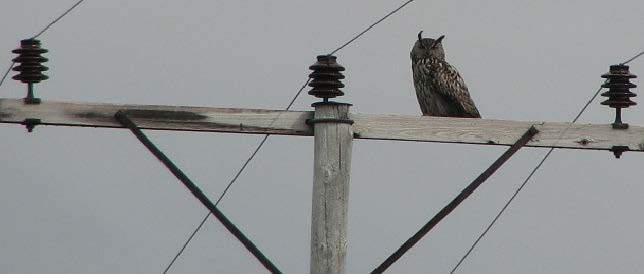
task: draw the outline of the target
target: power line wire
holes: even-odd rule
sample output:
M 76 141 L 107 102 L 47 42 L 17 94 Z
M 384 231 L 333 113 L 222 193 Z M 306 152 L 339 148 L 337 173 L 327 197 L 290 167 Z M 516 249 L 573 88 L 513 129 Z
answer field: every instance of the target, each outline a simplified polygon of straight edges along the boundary
M 173 265 L 180 255 L 184 252 L 188 245 L 194 237 L 200 230 L 205 223 L 208 218 L 209 216 L 210 218 L 211 213 L 209 210 L 208 212 L 201 221 L 198 225 L 193 231 L 176 254 L 169 263 L 164 270 L 163 273 L 166 274 Z M 215 203 L 215 206 L 217 206 L 217 203 Z
M 5 80 L 8 75 L 13 67 L 14 67 L 15 63 L 15 62 L 12 61 L 11 65 L 8 68 L 5 72 L 3 76 L 0 80 L 0 87 L 1 87 Z
M 234 235 L 259 262 L 268 270 L 272 273 L 282 273 L 255 245 L 252 241 L 248 238 L 221 212 L 191 179 L 179 168 L 152 142 L 147 137 L 139 127 L 129 117 L 129 111 L 120 110 L 115 115 L 116 120 L 130 130 L 136 137 L 157 159 L 163 163 L 166 167 L 177 179 L 183 183 L 186 188 L 212 213 L 229 232 Z
M 369 31 L 375 26 L 383 21 L 392 15 L 396 13 L 415 0 L 408 0 L 401 5 L 370 25 L 365 29 L 327 55 L 332 55 L 338 52 L 350 44 Z M 244 163 L 226 187 L 214 205 L 218 205 L 229 189 L 235 182 L 265 143 L 270 135 L 271 134 L 266 134 L 254 150 L 251 155 Z M 166 274 L 178 258 L 185 250 L 196 234 L 201 229 L 211 213 L 208 212 L 189 236 L 162 273 Z M 303 90 L 308 84 L 312 78 L 308 78 L 284 110 L 289 110 L 297 99 Z
M 40 36 L 46 32 L 52 26 L 68 14 L 83 2 L 86 0 L 80 0 L 76 2 L 76 3 L 66 10 L 52 21 L 48 24 L 39 32 L 35 35 L 30 38 L 34 39 Z M 0 88 L 8 75 L 15 64 L 16 63 L 12 61 L 11 65 L 9 67 L 5 72 L 0 80 Z
M 408 0 L 398 7 L 390 12 L 380 19 L 373 23 L 364 30 L 342 45 L 327 55 L 332 55 L 336 53 L 353 42 L 354 41 L 370 30 L 376 25 L 383 21 L 390 16 L 396 13 L 403 8 L 415 0 Z
M 332 55 L 338 52 L 348 45 L 355 41 L 361 36 L 370 30 L 376 25 L 397 12 L 415 0 L 408 0 L 400 6 L 372 24 L 363 31 L 339 47 L 334 50 L 327 55 Z M 226 188 L 218 200 L 218 202 L 222 199 L 226 192 L 230 187 L 236 180 L 243 171 L 244 169 L 263 145 L 270 134 L 266 134 L 263 139 L 258 146 L 254 151 L 251 156 L 242 166 L 231 182 Z M 286 110 L 290 110 L 290 109 L 303 90 L 308 84 L 312 78 L 308 78 L 304 84 L 301 87 L 285 109 Z M 271 123 L 271 126 L 276 120 L 280 117 L 276 117 Z
M 514 200 L 522 189 L 523 189 L 532 177 L 548 158 L 556 148 L 552 147 L 548 151 L 544 156 L 532 170 L 515 192 L 509 199 L 489 224 L 473 243 L 465 254 L 452 269 L 449 273 L 454 273 L 458 268 L 471 253 L 480 241 L 491 229 L 505 211 Z M 565 128 L 557 139 L 557 143 L 575 122 L 577 121 L 587 108 L 598 95 L 603 88 L 600 85 L 600 87 L 582 108 L 574 118 L 569 126 Z M 644 50 L 638 54 L 622 63 L 623 65 L 627 64 L 641 56 L 644 55 Z
M 413 235 L 406 241 L 382 263 L 371 272 L 373 274 L 379 274 L 384 272 L 394 263 L 398 260 L 418 242 L 438 224 L 454 210 L 464 201 L 496 171 L 520 149 L 526 145 L 538 131 L 533 125 L 508 149 L 482 173 L 456 196 L 452 201 L 445 206 Z
M 243 164 L 218 198 L 215 204 L 216 207 L 224 197 L 230 188 L 237 180 L 249 164 L 254 158 L 265 143 L 270 135 L 266 133 L 261 141 L 251 154 L 250 156 Z M 208 212 L 186 240 L 180 249 L 175 255 L 163 272 L 164 274 L 168 272 L 178 258 L 184 252 L 188 245 L 194 237 L 200 230 L 203 226 L 208 218 L 211 214 L 211 212 Z M 290 110 L 290 109 L 303 90 L 307 86 L 311 79 L 309 77 L 295 95 L 285 109 L 286 110 Z M 277 120 L 278 116 L 271 123 L 271 125 Z
M 73 10 L 83 2 L 86 0 L 80 0 L 76 2 L 76 3 L 66 10 L 60 15 L 47 25 L 39 32 L 30 39 L 34 39 L 38 37 L 48 30 L 49 28 L 60 20 Z
M 641 52 L 633 57 L 622 63 L 620 64 L 625 65 L 638 58 L 643 55 L 644 55 L 644 51 L 641 51 Z
M 217 204 L 221 201 L 226 194 L 229 189 L 232 185 L 239 177 L 245 169 L 249 163 L 253 160 L 256 155 L 265 143 L 270 135 L 266 133 L 262 140 L 258 145 L 251 155 L 244 163 L 228 185 L 226 187 L 218 199 Z M 296 100 L 309 83 L 312 78 L 308 78 L 292 99 L 285 109 L 288 111 L 293 105 Z M 279 114 L 277 117 L 273 119 L 269 126 L 269 127 L 279 118 Z

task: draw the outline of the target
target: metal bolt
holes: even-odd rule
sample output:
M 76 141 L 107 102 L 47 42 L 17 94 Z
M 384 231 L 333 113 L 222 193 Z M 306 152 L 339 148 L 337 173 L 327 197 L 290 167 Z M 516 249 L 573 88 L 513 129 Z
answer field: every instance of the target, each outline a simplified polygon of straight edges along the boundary
M 41 124 L 41 120 L 40 119 L 32 118 L 26 118 L 21 124 L 25 126 L 28 132 L 32 132 L 36 125 Z
M 612 146 L 610 149 L 610 151 L 612 151 L 615 157 L 619 159 L 620 158 L 621 158 L 622 153 L 626 151 L 628 151 L 631 149 L 627 146 Z

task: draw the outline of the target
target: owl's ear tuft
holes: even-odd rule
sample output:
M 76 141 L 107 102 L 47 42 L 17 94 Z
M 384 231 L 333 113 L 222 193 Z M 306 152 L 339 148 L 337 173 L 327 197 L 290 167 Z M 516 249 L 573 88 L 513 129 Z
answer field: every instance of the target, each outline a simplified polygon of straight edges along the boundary
M 419 48 L 424 49 L 424 47 L 421 40 L 422 40 L 422 31 L 423 33 L 422 29 L 418 34 L 418 40 L 417 45 L 418 43 Z
M 434 48 L 438 45 L 441 44 L 442 39 L 443 41 L 444 35 L 441 35 L 439 38 L 432 42 L 432 43 L 430 47 L 430 48 Z
M 445 36 L 446 35 L 442 35 L 437 39 L 436 40 L 434 44 L 440 44 L 443 39 Z

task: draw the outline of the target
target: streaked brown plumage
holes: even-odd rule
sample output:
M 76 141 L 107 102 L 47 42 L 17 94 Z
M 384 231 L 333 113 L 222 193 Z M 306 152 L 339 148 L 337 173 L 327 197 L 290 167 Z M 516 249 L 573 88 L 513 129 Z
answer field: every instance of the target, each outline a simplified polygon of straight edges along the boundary
M 440 36 L 438 39 L 424 38 L 421 37 L 422 31 L 418 35 L 418 39 L 415 43 L 410 55 L 412 62 L 413 79 L 418 101 L 423 115 L 431 116 L 458 117 L 480 118 L 481 117 L 473 101 L 470 96 L 468 89 L 458 71 L 447 62 L 445 60 L 444 50 L 441 43 L 444 36 Z

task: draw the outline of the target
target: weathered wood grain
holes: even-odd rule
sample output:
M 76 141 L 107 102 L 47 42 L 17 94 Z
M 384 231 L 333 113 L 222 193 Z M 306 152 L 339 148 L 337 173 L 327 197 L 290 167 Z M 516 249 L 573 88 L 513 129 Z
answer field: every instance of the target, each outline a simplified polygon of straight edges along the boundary
M 38 118 L 45 125 L 96 127 L 107 127 L 118 128 L 122 127 L 112 116 L 120 109 L 133 110 L 132 119 L 146 129 L 190 131 L 230 132 L 241 133 L 266 133 L 284 135 L 294 135 L 313 136 L 312 128 L 305 123 L 314 113 L 310 111 L 291 111 L 248 109 L 174 106 L 134 105 L 59 102 L 45 101 L 38 105 L 27 105 L 16 99 L 0 99 L 0 123 L 21 123 L 28 118 Z M 541 131 L 527 146 L 534 147 L 548 147 L 607 150 L 614 146 L 628 146 L 631 151 L 644 151 L 644 127 L 631 125 L 629 129 L 621 130 L 612 129 L 611 124 L 574 124 L 558 122 L 539 122 L 480 119 L 361 114 L 349 114 L 356 123 L 352 126 L 357 139 L 393 140 L 409 141 L 501 145 L 510 146 L 533 124 Z
M 142 128 L 146 129 L 167 130 L 192 131 L 231 132 L 244 133 L 264 133 L 288 135 L 312 135 L 312 129 L 304 122 L 313 114 L 309 112 L 250 109 L 220 108 L 175 106 L 145 105 L 130 105 L 58 102 L 45 101 L 37 105 L 31 105 L 23 104 L 22 100 L 10 99 L 0 99 L 0 123 L 21 123 L 28 118 L 34 118 L 41 119 L 42 124 L 49 125 L 122 128 L 121 124 L 114 119 L 114 114 L 120 110 L 129 110 L 129 117 Z
M 576 124 L 557 122 L 533 122 L 462 118 L 426 117 L 418 117 L 391 115 L 354 114 L 350 117 L 355 120 L 354 131 L 359 139 L 393 140 L 475 144 L 506 145 L 512 145 L 533 124 L 540 132 L 526 145 L 532 147 L 554 147 L 561 148 L 609 150 L 612 146 L 628 146 L 631 151 L 644 151 L 644 128 L 639 126 L 631 125 L 627 130 L 613 129 L 610 124 Z
M 311 255 L 310 274 L 340 274 L 345 273 L 346 258 L 348 241 L 347 233 L 349 188 L 353 134 L 351 125 L 346 123 L 330 122 L 324 122 L 314 124 L 314 173 L 312 207 L 311 246 Z M 333 104 L 320 104 L 315 106 L 315 119 L 347 119 L 349 106 Z

